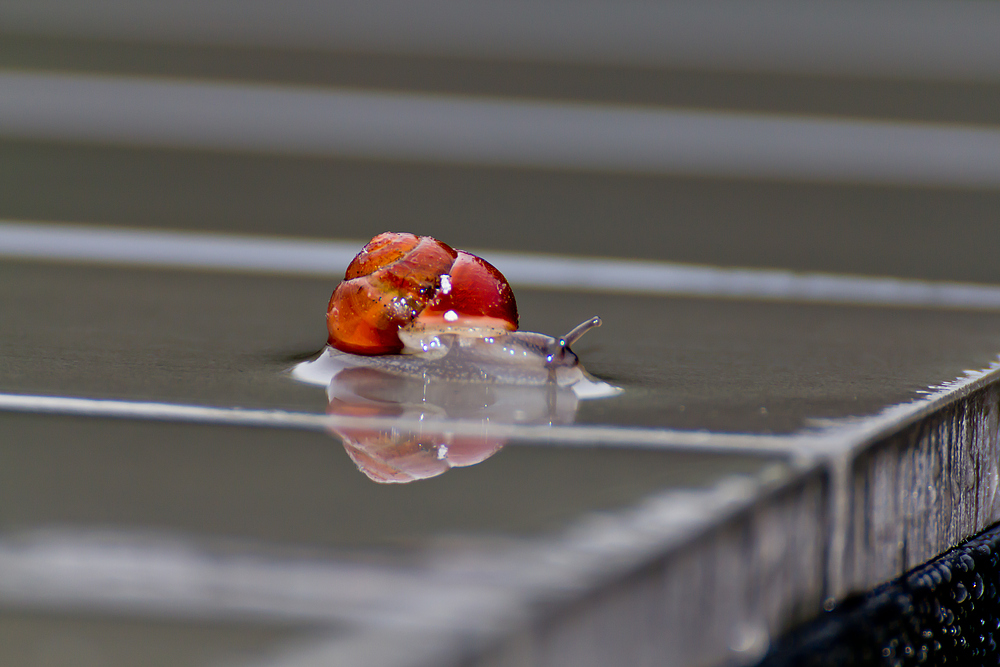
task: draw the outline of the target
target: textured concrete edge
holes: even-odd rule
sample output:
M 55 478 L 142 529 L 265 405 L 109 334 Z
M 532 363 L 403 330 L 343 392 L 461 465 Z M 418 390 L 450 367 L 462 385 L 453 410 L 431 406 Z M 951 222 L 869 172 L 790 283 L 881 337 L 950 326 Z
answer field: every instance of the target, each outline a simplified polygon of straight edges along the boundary
M 535 623 L 512 634 L 485 653 L 462 663 L 482 667 L 507 667 L 541 665 L 605 666 L 611 664 L 680 666 L 695 664 L 743 664 L 757 659 L 767 650 L 771 637 L 810 617 L 826 597 L 826 563 L 829 481 L 825 467 L 815 466 L 768 490 L 680 542 L 618 572 L 576 598 L 536 611 Z
M 993 377 L 990 384 L 970 390 L 955 401 L 856 452 L 846 467 L 842 499 L 847 512 L 843 558 L 838 571 L 830 573 L 840 584 L 836 592 L 841 595 L 851 591 L 866 590 L 924 562 L 1000 520 L 1000 383 Z
M 502 592 L 507 604 L 485 604 L 479 611 L 451 609 L 439 619 L 460 619 L 479 628 L 471 634 L 452 622 L 440 623 L 407 648 L 414 637 L 400 627 L 344 638 L 330 638 L 294 645 L 258 666 L 353 664 L 362 655 L 364 664 L 385 667 L 574 665 L 642 664 L 681 665 L 724 662 L 742 663 L 759 658 L 768 649 L 770 637 L 804 620 L 825 596 L 826 500 L 829 494 L 826 468 L 815 464 L 808 466 L 779 466 L 752 478 L 735 476 L 712 488 L 657 494 L 629 510 L 586 517 L 559 536 L 492 551 L 434 555 L 431 575 L 439 581 L 477 581 Z M 793 523 L 799 530 L 784 530 Z
M 598 585 L 572 601 L 552 610 L 531 628 L 523 628 L 471 664 L 492 667 L 520 665 L 693 664 L 748 664 L 762 657 L 772 639 L 808 618 L 817 616 L 829 600 L 888 581 L 1000 521 L 1000 379 L 993 371 L 945 385 L 934 401 L 871 430 L 848 451 L 834 452 L 817 466 L 710 526 L 702 534 L 674 545 Z
M 861 442 L 848 455 L 831 461 L 833 480 L 831 500 L 834 519 L 828 577 L 831 595 L 841 601 L 833 614 L 820 616 L 781 637 L 762 665 L 773 667 L 788 665 L 923 664 L 942 658 L 957 658 L 957 664 L 985 663 L 995 650 L 995 629 L 987 624 L 996 622 L 996 569 L 1000 559 L 995 553 L 1000 513 L 1000 383 L 995 372 L 953 385 L 952 390 L 921 410 L 898 422 L 894 430 L 885 426 Z M 963 623 L 972 633 L 968 642 L 961 641 Z M 975 603 L 984 593 L 990 596 L 984 607 Z

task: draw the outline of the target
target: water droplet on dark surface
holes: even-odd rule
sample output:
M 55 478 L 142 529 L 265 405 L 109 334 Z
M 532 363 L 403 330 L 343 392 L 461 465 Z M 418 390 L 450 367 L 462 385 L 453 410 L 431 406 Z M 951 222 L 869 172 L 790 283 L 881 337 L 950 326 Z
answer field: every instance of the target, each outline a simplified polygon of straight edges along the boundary
M 983 596 L 984 590 L 984 585 L 981 577 L 979 573 L 974 573 L 970 579 L 970 586 L 972 594 L 975 599 L 979 599 Z

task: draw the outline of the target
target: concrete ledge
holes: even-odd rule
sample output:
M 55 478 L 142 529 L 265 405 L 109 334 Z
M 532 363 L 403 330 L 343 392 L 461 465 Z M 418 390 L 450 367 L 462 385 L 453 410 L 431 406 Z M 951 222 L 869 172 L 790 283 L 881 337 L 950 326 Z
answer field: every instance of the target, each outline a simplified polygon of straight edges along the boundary
M 534 665 L 682 665 L 745 662 L 760 656 L 767 649 L 770 633 L 806 617 L 821 604 L 825 593 L 824 567 L 826 544 L 828 479 L 824 471 L 816 469 L 803 474 L 798 480 L 760 497 L 752 506 L 739 510 L 685 544 L 656 557 L 606 585 L 593 590 L 512 637 L 476 664 L 492 667 Z
M 892 435 L 858 452 L 850 466 L 846 501 L 849 514 L 843 564 L 838 577 L 842 591 L 865 590 L 909 570 L 1000 520 L 1000 497 L 997 490 L 1000 477 L 1000 432 L 998 425 L 999 387 L 995 383 L 976 391 Z

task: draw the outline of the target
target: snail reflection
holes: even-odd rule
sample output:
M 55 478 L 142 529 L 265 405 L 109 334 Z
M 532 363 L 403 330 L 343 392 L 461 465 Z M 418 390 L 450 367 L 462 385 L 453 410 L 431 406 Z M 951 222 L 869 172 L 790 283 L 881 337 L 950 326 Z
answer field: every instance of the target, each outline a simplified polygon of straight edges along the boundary
M 497 425 L 572 423 L 580 400 L 615 395 L 619 390 L 586 374 L 570 345 L 601 322 L 593 317 L 560 338 L 517 330 L 517 309 L 510 286 L 500 272 L 480 258 L 427 237 L 388 233 L 375 237 L 355 258 L 330 300 L 327 317 L 329 345 L 317 359 L 298 365 L 292 372 L 297 379 L 327 388 L 330 415 L 346 417 L 331 427 L 361 471 L 377 482 L 398 483 L 433 477 L 452 468 L 476 464 L 495 454 L 506 442 L 496 434 Z
M 299 364 L 292 373 L 299 380 L 326 387 L 329 415 L 370 419 L 368 424 L 356 425 L 359 420 L 345 420 L 348 425 L 333 424 L 330 431 L 342 440 L 348 454 L 361 471 L 378 483 L 403 483 L 436 476 L 452 468 L 478 464 L 499 451 L 507 440 L 494 433 L 499 425 L 572 424 L 580 400 L 616 395 L 619 389 L 589 376 L 578 364 L 547 373 L 517 373 L 482 356 L 468 355 L 468 349 L 445 339 L 442 346 L 447 351 L 437 359 L 398 357 L 367 358 L 327 348 L 317 359 Z

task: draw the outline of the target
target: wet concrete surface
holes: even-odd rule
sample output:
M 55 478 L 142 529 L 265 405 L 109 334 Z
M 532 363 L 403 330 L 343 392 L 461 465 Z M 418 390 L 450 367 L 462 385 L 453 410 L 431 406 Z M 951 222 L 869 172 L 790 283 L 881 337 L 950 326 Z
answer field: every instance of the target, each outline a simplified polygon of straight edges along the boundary
M 310 633 L 306 630 L 276 626 L 188 621 L 153 621 L 129 615 L 59 614 L 44 614 L 25 612 L 0 612 L 0 639 L 4 647 L 4 658 L 12 664 L 47 665 L 54 667 L 114 667 L 139 664 L 161 667 L 193 667 L 198 665 L 231 663 L 265 655 L 290 641 L 308 637 Z
M 796 433 L 815 426 L 816 421 L 866 416 L 917 397 L 922 389 L 994 362 L 1000 349 L 1000 316 L 990 313 L 913 309 L 666 298 L 525 290 L 518 293 L 522 327 L 555 335 L 598 313 L 605 323 L 579 342 L 577 352 L 590 372 L 625 389 L 621 396 L 581 403 L 576 423 L 657 427 L 739 433 Z M 8 262 L 1 265 L 3 311 L 19 315 L 0 324 L 0 342 L 5 352 L 4 392 L 188 403 L 215 406 L 325 412 L 327 398 L 322 390 L 295 382 L 287 373 L 295 363 L 314 355 L 325 343 L 324 308 L 336 281 L 257 275 Z
M 591 513 L 620 511 L 663 489 L 706 489 L 729 477 L 754 476 L 782 460 L 775 457 L 581 448 L 549 448 L 522 444 L 504 449 L 484 463 L 412 484 L 378 486 L 359 473 L 337 439 L 325 434 L 270 429 L 3 414 L 1 521 L 6 532 L 22 532 L 54 527 L 158 531 L 312 549 L 379 547 L 399 550 L 421 548 L 445 538 L 481 539 L 543 535 L 564 530 L 580 517 Z

